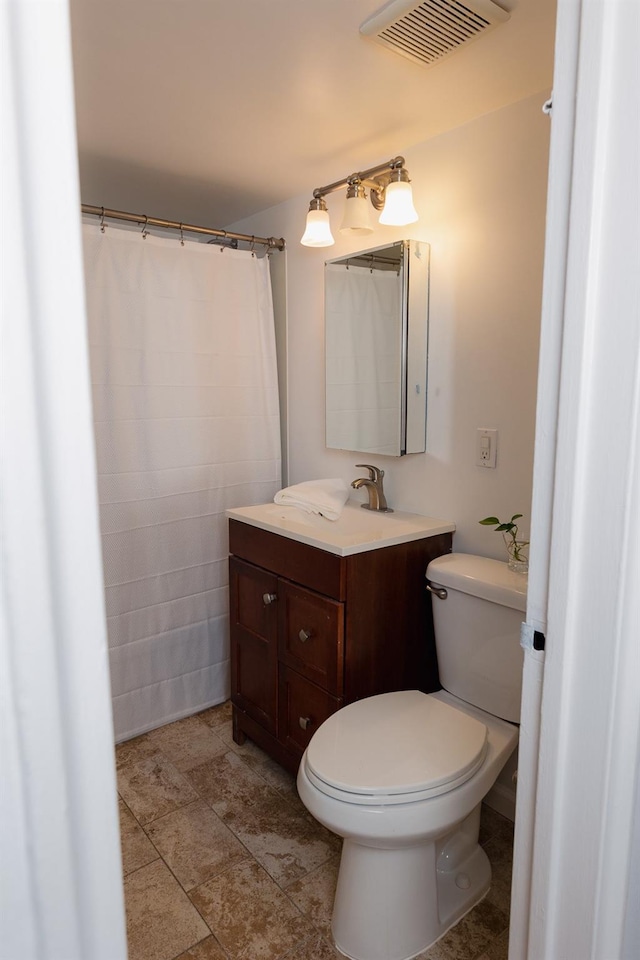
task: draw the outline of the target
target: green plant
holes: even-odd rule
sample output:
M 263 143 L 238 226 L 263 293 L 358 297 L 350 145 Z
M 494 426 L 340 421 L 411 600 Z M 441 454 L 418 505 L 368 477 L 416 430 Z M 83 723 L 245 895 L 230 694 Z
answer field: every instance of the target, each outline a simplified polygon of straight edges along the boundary
M 488 517 L 478 522 L 482 525 L 493 526 L 497 532 L 501 532 L 507 546 L 514 560 L 518 562 L 526 562 L 526 556 L 521 552 L 529 545 L 529 541 L 518 540 L 518 527 L 515 521 L 521 518 L 523 514 L 514 514 L 509 522 L 502 522 L 496 517 Z

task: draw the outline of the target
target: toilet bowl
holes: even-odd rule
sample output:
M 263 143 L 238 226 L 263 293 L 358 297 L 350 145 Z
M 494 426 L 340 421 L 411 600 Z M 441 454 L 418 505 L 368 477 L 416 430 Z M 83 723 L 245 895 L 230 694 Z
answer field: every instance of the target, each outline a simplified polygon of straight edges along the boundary
M 470 707 L 443 691 L 427 695 L 415 690 L 377 696 L 351 704 L 326 720 L 307 749 L 300 766 L 297 783 L 302 802 L 318 821 L 344 839 L 331 931 L 338 949 L 353 960 L 405 960 L 418 954 L 445 933 L 489 890 L 490 865 L 478 842 L 480 805 L 519 739 L 517 727 Z M 429 747 L 436 746 L 436 763 L 420 766 L 425 756 L 424 729 L 429 728 Z M 395 740 L 383 731 L 393 711 Z M 344 775 L 351 757 L 352 778 L 346 785 Z M 420 759 L 412 767 L 412 755 Z
M 427 574 L 440 588 L 444 579 L 449 609 L 434 607 L 438 655 L 440 660 L 439 620 L 446 616 L 440 636 L 452 645 L 443 658 L 450 689 L 428 694 L 413 690 L 383 694 L 349 704 L 327 719 L 314 734 L 301 761 L 297 782 L 300 798 L 315 818 L 344 839 L 331 928 L 337 949 L 353 960 L 410 960 L 435 942 L 486 894 L 491 880 L 490 862 L 478 843 L 480 806 L 517 744 L 519 713 L 512 687 L 518 688 L 518 656 L 510 658 L 512 645 L 519 649 L 518 637 L 527 581 L 496 561 L 452 555 L 430 564 Z M 459 643 L 468 644 L 468 628 L 473 629 L 483 654 L 458 662 L 454 650 Z M 478 699 L 482 706 L 455 695 L 458 672 L 465 697 Z M 484 610 L 485 616 L 479 628 L 476 615 Z M 497 690 L 493 697 L 490 678 L 493 674 Z M 455 635 L 452 640 L 447 622 L 453 622 Z M 462 605 L 463 619 L 453 615 Z

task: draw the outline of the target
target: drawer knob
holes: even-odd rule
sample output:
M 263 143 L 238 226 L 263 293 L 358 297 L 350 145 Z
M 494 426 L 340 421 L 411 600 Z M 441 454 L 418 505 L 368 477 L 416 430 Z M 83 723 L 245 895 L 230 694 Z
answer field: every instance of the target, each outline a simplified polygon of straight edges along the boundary
M 312 635 L 312 631 L 303 629 L 300 630 L 298 635 L 301 642 L 303 643 L 310 639 Z
M 299 717 L 299 724 L 303 730 L 307 730 L 312 723 L 312 718 L 308 717 Z
M 277 600 L 277 594 L 265 593 L 263 595 L 263 601 L 265 605 L 269 605 Z

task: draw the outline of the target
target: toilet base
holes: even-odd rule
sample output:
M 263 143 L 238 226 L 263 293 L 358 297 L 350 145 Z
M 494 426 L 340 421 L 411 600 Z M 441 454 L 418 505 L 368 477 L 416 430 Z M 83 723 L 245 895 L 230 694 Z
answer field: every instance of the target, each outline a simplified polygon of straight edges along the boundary
M 397 849 L 374 848 L 349 839 L 344 842 L 332 922 L 333 939 L 338 950 L 351 960 L 409 960 L 424 951 L 442 936 L 487 893 L 492 873 L 487 856 L 477 843 L 478 808 L 448 837 Z

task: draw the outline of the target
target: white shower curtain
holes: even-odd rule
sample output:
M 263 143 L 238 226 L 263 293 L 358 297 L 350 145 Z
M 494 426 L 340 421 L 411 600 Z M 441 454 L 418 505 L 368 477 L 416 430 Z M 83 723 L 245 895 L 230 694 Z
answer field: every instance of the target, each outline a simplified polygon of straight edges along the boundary
M 401 396 L 401 314 L 402 282 L 396 270 L 381 270 L 337 263 L 326 265 L 325 288 L 326 348 L 326 402 L 327 408 L 326 439 L 327 447 L 393 455 L 400 454 Z
M 229 690 L 227 537 L 226 507 L 270 501 L 280 486 L 280 435 L 274 327 L 268 262 L 246 252 L 164 238 L 108 227 L 102 234 L 98 225 L 83 225 L 91 371 L 115 734 L 119 741 L 226 699 Z

